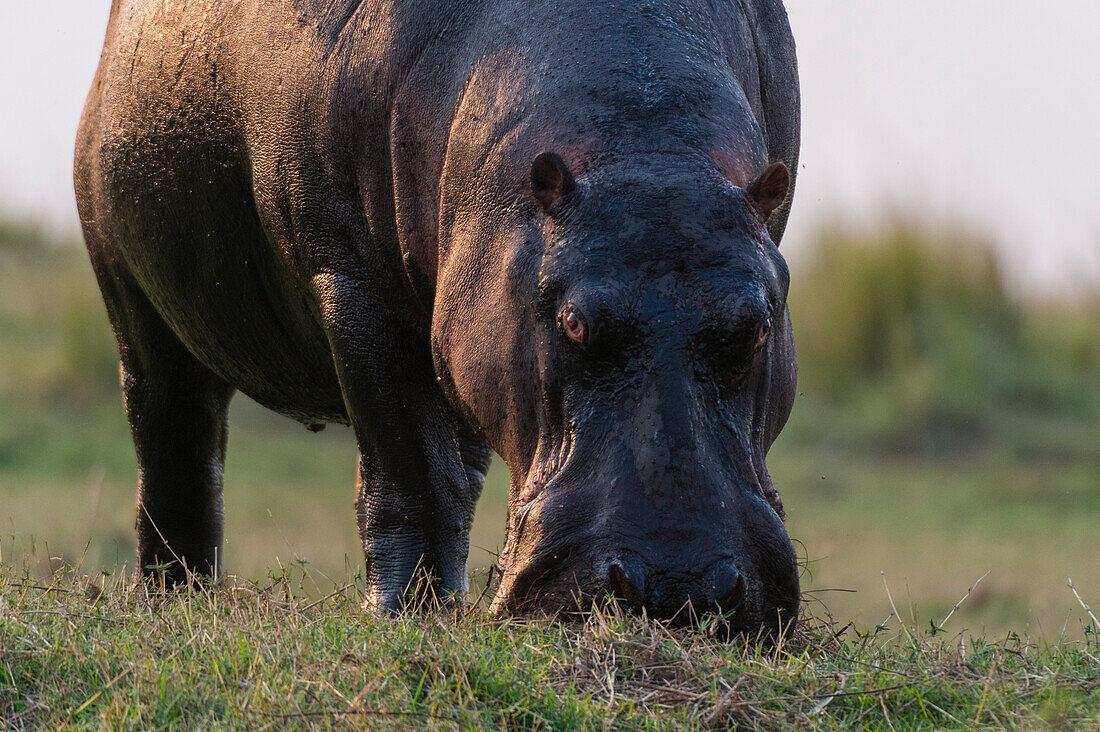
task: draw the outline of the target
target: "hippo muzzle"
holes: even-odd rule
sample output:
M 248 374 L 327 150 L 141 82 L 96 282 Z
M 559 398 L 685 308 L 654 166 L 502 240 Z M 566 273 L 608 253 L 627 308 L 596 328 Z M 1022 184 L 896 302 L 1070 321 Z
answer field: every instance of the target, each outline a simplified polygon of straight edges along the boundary
M 495 611 L 574 611 L 611 598 L 627 609 L 680 626 L 694 625 L 706 614 L 720 614 L 734 632 L 779 631 L 796 619 L 800 595 L 796 553 L 776 507 L 752 469 L 747 475 L 731 475 L 709 455 L 689 467 L 667 467 L 658 483 L 640 483 L 635 465 L 639 458 L 630 448 L 621 446 L 611 452 L 622 457 L 606 471 L 594 466 L 601 458 L 594 456 L 587 466 L 567 467 L 541 490 L 537 497 L 520 507 L 514 519 L 502 583 L 493 605 Z

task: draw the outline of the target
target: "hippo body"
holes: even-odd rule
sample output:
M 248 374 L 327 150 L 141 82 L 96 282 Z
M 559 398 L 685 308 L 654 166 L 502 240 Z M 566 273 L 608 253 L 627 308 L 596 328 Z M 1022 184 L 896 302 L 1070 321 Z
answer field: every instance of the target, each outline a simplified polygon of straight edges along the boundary
M 414 575 L 424 569 L 440 594 L 465 593 L 469 528 L 493 447 L 509 465 L 513 483 L 498 609 L 560 606 L 566 597 L 616 595 L 625 603 L 670 618 L 684 607 L 736 609 L 740 628 L 760 627 L 793 613 L 798 592 L 793 553 L 762 457 L 785 422 L 793 397 L 795 364 L 786 300 L 787 270 L 776 248 L 786 224 L 799 148 L 799 95 L 793 42 L 781 0 L 622 0 L 533 3 L 522 0 L 114 0 L 101 59 L 77 135 L 75 181 L 85 239 L 118 342 L 124 398 L 139 462 L 138 540 L 141 566 L 165 568 L 170 581 L 218 572 L 228 403 L 236 390 L 303 424 L 350 423 L 360 447 L 357 510 L 373 608 L 392 611 L 408 600 Z

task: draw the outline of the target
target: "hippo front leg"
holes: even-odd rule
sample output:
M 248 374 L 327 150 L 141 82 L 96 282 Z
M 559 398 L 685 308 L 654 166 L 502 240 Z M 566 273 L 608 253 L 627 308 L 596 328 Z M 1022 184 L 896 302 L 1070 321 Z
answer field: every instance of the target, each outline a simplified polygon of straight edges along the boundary
M 426 336 L 413 327 L 407 314 L 394 309 L 393 303 L 370 293 L 363 284 L 345 276 L 331 275 L 318 278 L 318 292 L 322 293 L 327 331 L 350 418 L 360 450 L 356 508 L 368 579 L 368 608 L 380 612 L 400 611 L 416 594 L 428 591 L 447 602 L 464 597 L 468 586 L 466 567 L 473 513 L 487 459 L 464 460 L 470 436 L 442 394 L 436 380 Z M 430 586 L 419 580 L 430 576 Z

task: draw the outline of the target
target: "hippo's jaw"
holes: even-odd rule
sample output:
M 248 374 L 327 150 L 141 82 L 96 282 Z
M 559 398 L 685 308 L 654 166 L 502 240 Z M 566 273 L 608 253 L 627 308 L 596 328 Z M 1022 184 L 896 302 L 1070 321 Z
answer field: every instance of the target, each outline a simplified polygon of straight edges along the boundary
M 752 633 L 762 628 L 772 631 L 788 626 L 798 616 L 799 584 L 795 551 L 781 519 L 756 475 L 749 452 L 737 445 L 721 460 L 714 458 L 714 444 L 695 447 L 695 466 L 681 467 L 672 463 L 654 464 L 652 451 L 602 438 L 597 449 L 586 449 L 584 437 L 573 437 L 574 448 L 555 452 L 567 456 L 540 489 L 530 484 L 517 494 L 502 562 L 501 584 L 492 604 L 493 612 L 580 612 L 612 596 L 627 609 L 676 624 L 690 625 L 707 613 L 722 613 L 732 631 Z M 648 475 L 653 483 L 639 484 L 638 475 Z

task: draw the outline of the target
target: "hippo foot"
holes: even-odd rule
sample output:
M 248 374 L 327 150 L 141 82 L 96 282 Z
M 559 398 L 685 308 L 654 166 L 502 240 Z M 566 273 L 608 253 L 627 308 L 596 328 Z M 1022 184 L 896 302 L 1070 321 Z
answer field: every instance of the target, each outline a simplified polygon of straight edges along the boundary
M 454 609 L 465 604 L 468 588 L 465 571 L 449 573 L 450 579 L 425 568 L 421 562 L 407 580 L 395 582 L 392 576 L 372 583 L 362 604 L 365 613 L 380 617 L 394 617 L 406 612 L 420 613 Z M 455 581 L 458 577 L 463 581 Z

